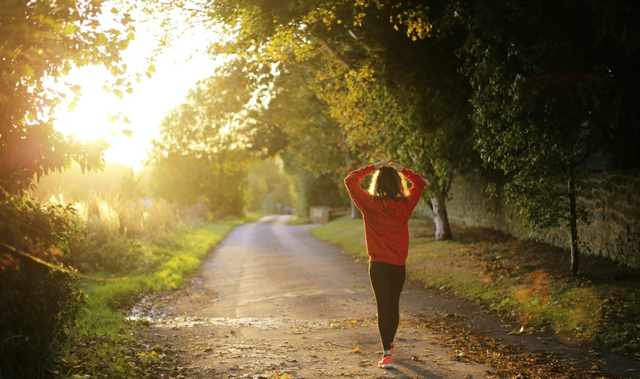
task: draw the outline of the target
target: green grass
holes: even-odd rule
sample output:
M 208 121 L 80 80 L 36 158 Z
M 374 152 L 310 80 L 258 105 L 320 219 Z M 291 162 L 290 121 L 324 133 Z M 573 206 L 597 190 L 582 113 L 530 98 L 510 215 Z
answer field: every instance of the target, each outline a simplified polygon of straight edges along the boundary
M 306 217 L 298 217 L 298 215 L 296 215 L 287 223 L 290 225 L 301 225 L 310 224 L 311 222 L 310 218 Z
M 257 219 L 257 215 L 252 214 L 242 219 L 206 224 L 200 227 L 182 230 L 173 234 L 164 246 L 150 246 L 154 254 L 161 254 L 166 258 L 165 263 L 153 272 L 128 276 L 124 273 L 115 281 L 93 281 L 86 283 L 85 291 L 88 296 L 86 306 L 77 321 L 77 327 L 72 332 L 66 355 L 60 366 L 62 377 L 70 378 L 76 375 L 87 375 L 112 378 L 130 378 L 139 376 L 134 369 L 137 361 L 130 346 L 135 343 L 135 336 L 138 323 L 127 320 L 121 309 L 129 304 L 135 294 L 148 290 L 157 291 L 180 286 L 188 275 L 192 274 L 200 265 L 209 252 L 236 226 Z
M 584 277 L 577 278 L 555 272 L 542 266 L 531 265 L 532 246 L 530 242 L 522 241 L 463 243 L 452 241 L 434 241 L 426 221 L 409 220 L 411 237 L 407 265 L 408 274 L 430 286 L 449 290 L 458 296 L 473 301 L 481 302 L 486 308 L 513 316 L 523 325 L 530 329 L 550 329 L 556 332 L 559 338 L 571 342 L 593 341 L 614 351 L 635 355 L 640 351 L 640 295 L 638 290 L 612 284 L 596 284 Z M 318 238 L 338 245 L 357 258 L 366 258 L 362 220 L 354 220 L 347 216 L 311 230 Z M 544 249 L 546 245 L 538 244 L 535 249 Z M 465 233 L 463 227 L 457 233 Z
M 364 237 L 364 229 L 362 220 L 353 219 L 349 216 L 343 216 L 318 228 L 313 228 L 312 232 L 319 239 L 340 245 L 344 250 L 354 255 L 355 257 L 368 259 Z

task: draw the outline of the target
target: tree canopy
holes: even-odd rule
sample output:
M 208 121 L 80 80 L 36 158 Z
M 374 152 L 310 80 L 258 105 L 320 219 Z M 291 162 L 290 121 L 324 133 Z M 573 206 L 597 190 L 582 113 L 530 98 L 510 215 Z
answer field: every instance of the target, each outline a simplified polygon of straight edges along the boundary
M 233 71 L 226 76 L 214 76 L 199 82 L 197 86 L 189 92 L 186 102 L 171 111 L 162 122 L 160 129 L 160 139 L 153 141 L 148 163 L 154 167 L 153 176 L 157 193 L 169 200 L 184 203 L 204 199 L 213 217 L 242 214 L 246 205 L 246 177 L 251 156 L 245 148 L 246 144 L 239 130 L 244 128 L 247 118 L 242 116 L 252 95 L 241 75 Z
M 471 148 L 471 123 L 467 117 L 470 110 L 467 100 L 471 91 L 467 79 L 457 70 L 463 62 L 453 54 L 460 37 L 455 34 L 430 34 L 430 25 L 424 22 L 426 7 L 379 1 L 288 2 L 279 4 L 262 1 L 234 1 L 195 4 L 194 16 L 206 21 L 214 20 L 223 24 L 231 38 L 212 47 L 212 52 L 237 57 L 244 62 L 247 70 L 263 70 L 268 67 L 280 74 L 297 71 L 314 96 L 307 96 L 309 109 L 322 109 L 331 117 L 325 121 L 328 128 L 338 125 L 335 146 L 340 147 L 347 161 L 362 163 L 386 159 L 400 160 L 422 174 L 430 184 L 424 195 L 435 210 L 438 240 L 451 238 L 445 202 L 453 173 L 462 171 L 469 166 L 475 154 Z M 306 130 L 304 135 L 313 136 L 312 130 Z
M 81 86 L 58 82 L 73 69 L 89 65 L 103 65 L 114 77 L 106 87 L 119 96 L 132 89 L 120 53 L 135 36 L 130 15 L 115 8 L 109 9 L 103 0 L 13 1 L 0 2 L 0 260 L 2 296 L 1 301 L 0 328 L 11 337 L 2 341 L 0 365 L 3 373 L 11 377 L 26 376 L 43 377 L 56 352 L 56 342 L 65 339 L 65 329 L 72 320 L 82 298 L 77 292 L 75 281 L 65 272 L 52 272 L 43 260 L 61 259 L 62 251 L 69 252 L 70 242 L 79 237 L 80 232 L 72 217 L 75 211 L 70 205 L 44 205 L 32 198 L 27 193 L 44 174 L 67 169 L 76 161 L 84 171 L 102 168 L 102 153 L 108 146 L 102 139 L 88 144 L 57 132 L 53 127 L 55 108 L 62 106 L 73 107 L 81 94 Z M 116 25 L 109 30 L 100 20 L 110 20 Z M 12 349 L 7 348 L 6 343 L 11 343 Z
M 113 9 L 113 16 L 120 27 L 107 30 L 100 25 L 99 17 L 103 10 L 103 1 L 67 1 L 54 3 L 43 1 L 26 2 L 18 1 L 4 1 L 0 6 L 0 79 L 0 198 L 2 243 L 18 248 L 25 243 L 24 236 L 53 245 L 64 244 L 60 238 L 67 228 L 57 212 L 22 199 L 25 190 L 33 187 L 34 181 L 53 170 L 60 171 L 69 168 L 73 161 L 79 163 L 82 169 L 97 169 L 102 167 L 102 152 L 108 145 L 103 141 L 84 143 L 63 135 L 53 128 L 53 113 L 56 107 L 69 100 L 71 108 L 81 94 L 79 85 L 67 85 L 68 92 L 52 90 L 49 85 L 67 74 L 74 68 L 90 65 L 103 65 L 115 76 L 111 89 L 120 92 L 130 90 L 130 83 L 124 77 L 126 66 L 122 61 L 120 53 L 134 37 L 130 16 Z M 74 99 L 65 99 L 72 93 Z M 37 228 L 32 222 L 38 222 Z
M 474 89 L 472 100 L 477 148 L 486 165 L 503 171 L 508 175 L 504 191 L 507 200 L 519 210 L 525 226 L 539 230 L 569 225 L 571 238 L 572 260 L 571 271 L 575 274 L 578 269 L 578 239 L 577 222 L 589 219 L 577 201 L 586 185 L 577 171 L 587 169 L 621 169 L 640 166 L 639 149 L 630 147 L 640 142 L 640 111 L 633 105 L 640 100 L 636 89 L 640 82 L 640 75 L 636 68 L 638 60 L 638 42 L 632 32 L 638 24 L 628 23 L 630 35 L 621 31 L 621 25 L 629 15 L 639 15 L 639 7 L 630 3 L 615 5 L 602 1 L 567 2 L 535 1 L 526 3 L 506 1 L 460 2 L 455 9 L 469 29 L 468 39 L 460 50 L 466 61 L 463 71 L 467 74 Z

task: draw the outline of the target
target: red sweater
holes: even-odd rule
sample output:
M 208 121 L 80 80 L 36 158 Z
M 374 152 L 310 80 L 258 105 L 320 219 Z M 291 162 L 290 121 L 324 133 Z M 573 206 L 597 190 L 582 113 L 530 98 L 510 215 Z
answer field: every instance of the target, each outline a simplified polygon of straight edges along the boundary
M 425 186 L 424 180 L 417 174 L 405 168 L 401 173 L 412 183 L 408 201 L 384 199 L 374 201 L 372 195 L 362 189 L 359 184 L 362 179 L 375 170 L 374 165 L 369 165 L 351 172 L 344 181 L 351 198 L 363 214 L 365 229 L 365 236 L 367 252 L 372 262 L 382 262 L 397 265 L 405 265 L 408 252 L 409 240 L 408 221 L 411 214 L 418 202 Z

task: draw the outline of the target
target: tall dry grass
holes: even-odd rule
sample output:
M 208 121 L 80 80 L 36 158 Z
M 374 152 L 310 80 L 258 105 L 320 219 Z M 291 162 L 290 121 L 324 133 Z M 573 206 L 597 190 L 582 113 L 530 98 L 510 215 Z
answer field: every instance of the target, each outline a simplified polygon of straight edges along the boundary
M 155 268 L 163 257 L 157 252 L 171 240 L 171 233 L 203 223 L 207 219 L 208 211 L 204 201 L 188 206 L 179 206 L 160 198 L 148 199 L 137 198 L 124 192 L 107 192 L 103 193 L 91 192 L 86 198 L 74 201 L 69 194 L 61 190 L 54 194 L 49 194 L 48 202 L 54 204 L 63 204 L 72 203 L 77 212 L 74 221 L 85 230 L 84 238 L 73 245 L 67 262 L 81 271 L 110 273 L 133 272 L 144 271 Z

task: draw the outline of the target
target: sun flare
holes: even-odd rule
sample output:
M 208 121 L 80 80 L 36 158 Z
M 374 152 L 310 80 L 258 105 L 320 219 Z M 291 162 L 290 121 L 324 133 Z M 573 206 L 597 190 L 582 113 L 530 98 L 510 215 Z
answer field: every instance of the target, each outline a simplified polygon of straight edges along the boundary
M 85 67 L 70 74 L 64 81 L 80 86 L 82 95 L 73 111 L 61 106 L 56 115 L 55 129 L 66 135 L 72 135 L 80 141 L 89 142 L 100 138 L 105 140 L 111 147 L 105 151 L 106 162 L 115 162 L 124 164 L 137 170 L 142 168 L 142 161 L 145 159 L 152 140 L 158 136 L 158 130 L 162 120 L 169 111 L 184 101 L 188 92 L 196 82 L 209 76 L 218 63 L 207 56 L 186 59 L 196 48 L 186 42 L 180 47 L 184 50 L 176 50 L 155 62 L 156 72 L 151 79 L 144 79 L 139 83 L 133 83 L 133 94 L 127 94 L 121 99 L 103 89 L 105 82 L 110 79 L 110 74 L 101 67 Z M 135 61 L 143 62 L 137 65 L 145 68 L 149 63 L 143 55 L 130 57 L 129 66 L 136 67 Z M 110 117 L 121 115 L 117 120 L 111 122 Z M 197 39 L 193 44 L 202 44 Z M 123 122 L 126 116 L 130 123 Z

